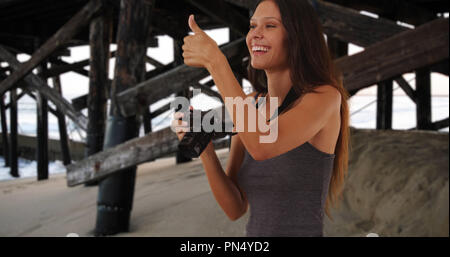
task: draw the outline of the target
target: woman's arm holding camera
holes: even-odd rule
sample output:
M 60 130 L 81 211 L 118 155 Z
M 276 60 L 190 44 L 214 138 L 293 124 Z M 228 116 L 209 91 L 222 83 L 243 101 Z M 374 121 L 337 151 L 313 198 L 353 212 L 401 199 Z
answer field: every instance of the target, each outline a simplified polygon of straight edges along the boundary
M 212 140 L 203 151 L 200 156 L 205 171 L 208 179 L 211 190 L 216 200 L 229 218 L 234 221 L 243 215 L 247 209 L 248 203 L 245 195 L 239 187 L 237 183 L 236 175 L 242 163 L 244 152 L 244 147 L 236 134 L 232 140 L 230 153 L 227 164 L 227 172 L 224 171 L 215 151 Z M 186 123 L 178 119 L 184 115 L 180 112 L 176 112 L 172 121 L 172 125 L 180 141 L 181 141 L 188 127 Z
M 232 146 L 234 144 L 234 150 L 230 151 L 230 155 L 228 161 L 227 173 L 225 173 L 215 151 L 212 142 L 209 143 L 207 147 L 200 156 L 213 194 L 216 200 L 227 215 L 233 221 L 238 219 L 246 212 L 248 203 L 238 186 L 235 178 L 230 177 L 230 173 L 236 173 L 242 162 L 244 151 L 243 153 L 242 144 L 238 145 L 241 142 L 237 142 L 237 138 L 235 135 L 232 140 Z

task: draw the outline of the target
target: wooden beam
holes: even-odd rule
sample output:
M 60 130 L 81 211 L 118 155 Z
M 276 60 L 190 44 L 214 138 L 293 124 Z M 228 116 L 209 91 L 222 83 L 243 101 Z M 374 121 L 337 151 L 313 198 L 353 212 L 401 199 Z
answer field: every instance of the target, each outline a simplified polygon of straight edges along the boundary
M 54 66 L 41 74 L 38 74 L 44 77 L 52 77 L 57 76 L 64 73 L 77 70 L 82 70 L 86 66 L 90 65 L 90 59 L 80 61 L 76 62 L 62 66 L 60 66 L 62 65 Z M 112 51 L 109 56 L 111 57 L 111 58 L 115 56 L 116 51 Z
M 4 93 L 7 90 L 14 86 L 15 83 L 24 77 L 34 69 L 38 64 L 51 55 L 54 51 L 73 37 L 89 20 L 100 8 L 102 1 L 100 0 L 90 0 L 83 8 L 60 29 L 46 42 L 33 54 L 30 60 L 20 65 L 20 67 L 13 73 L 0 83 L 0 95 Z
M 159 68 L 164 67 L 164 64 L 161 63 L 153 58 L 146 55 L 145 57 L 145 61 L 154 66 L 156 67 L 154 68 Z
M 201 11 L 215 20 L 227 26 L 234 32 L 242 36 L 246 36 L 249 26 L 249 18 L 245 16 L 238 12 L 227 3 L 223 0 L 208 1 L 194 0 L 186 0 L 187 2 L 201 10 Z
M 431 128 L 432 130 L 436 130 L 436 131 L 441 129 L 444 128 L 449 127 L 449 119 L 447 116 L 447 118 L 437 121 L 436 121 L 431 124 Z
M 154 69 L 147 72 L 146 71 L 145 78 L 145 79 L 149 79 L 154 77 L 158 75 L 166 72 L 177 66 L 178 65 L 174 65 L 174 62 L 172 62 L 168 64 L 163 66 L 164 67 L 158 67 Z
M 178 92 L 193 83 L 197 83 L 202 78 L 208 76 L 207 70 L 187 66 L 183 64 L 177 68 L 171 70 L 165 73 L 143 82 L 139 84 L 135 87 L 120 93 L 116 95 L 117 102 L 120 107 L 121 114 L 126 117 L 137 114 L 145 107 L 174 92 Z M 242 58 L 246 53 L 245 39 L 243 38 L 222 47 L 222 50 L 229 60 L 236 61 L 242 61 Z
M 174 153 L 178 150 L 179 141 L 175 133 L 170 127 L 151 133 L 139 138 L 134 138 L 112 148 L 106 149 L 83 160 L 67 166 L 67 185 L 71 187 L 88 182 L 99 180 L 122 169 L 130 167 Z M 222 106 L 214 110 L 224 112 L 226 109 Z M 221 142 L 223 148 L 227 143 Z
M 55 104 L 56 107 L 77 124 L 82 129 L 86 130 L 87 126 L 87 118 L 82 114 L 76 111 L 69 102 L 59 95 L 57 91 L 51 88 L 43 82 L 41 78 L 32 73 L 26 75 L 25 80 L 27 83 L 29 88 L 40 92 L 51 101 Z M 19 62 L 14 56 L 1 46 L 0 47 L 0 59 L 3 59 L 5 61 L 15 70 L 19 69 L 21 67 Z
M 397 83 L 402 89 L 409 97 L 412 101 L 416 103 L 416 93 L 415 91 L 403 77 L 404 76 L 399 76 L 394 79 Z
M 218 92 L 210 88 L 215 85 L 213 80 L 210 80 L 204 84 L 198 83 L 194 83 L 191 85 L 195 88 L 201 89 L 201 93 L 202 93 L 211 97 L 213 97 L 218 98 L 222 103 L 223 101 L 223 100 L 219 92 Z
M 415 4 L 414 1 L 400 0 L 379 0 L 375 1 L 371 0 L 333 0 L 327 2 L 333 2 L 336 4 L 357 10 L 359 11 L 362 10 L 377 14 L 382 17 L 386 17 L 394 21 L 398 20 L 416 26 L 418 26 L 424 23 L 428 20 L 436 19 L 436 14 L 426 8 L 424 8 Z
M 178 144 L 178 139 L 176 135 L 169 127 L 149 134 L 143 137 L 133 139 L 109 149 L 104 150 L 83 160 L 67 166 L 67 186 L 73 186 L 92 181 L 101 179 L 115 172 L 122 168 L 130 167 L 152 159 L 158 158 L 169 153 L 177 152 Z
M 325 33 L 330 36 L 345 42 L 353 43 L 359 46 L 365 47 L 388 38 L 399 33 L 410 29 L 398 25 L 394 22 L 384 19 L 376 19 L 359 13 L 358 11 L 331 3 L 323 1 L 317 1 L 317 12 Z M 224 0 L 236 5 L 250 9 L 257 3 L 257 0 Z
M 335 63 L 343 73 L 344 77 L 344 85 L 348 91 L 358 90 L 397 76 L 421 67 L 428 66 L 449 58 L 449 23 L 448 19 L 437 19 L 421 26 L 413 30 L 404 32 L 400 34 L 366 48 L 363 52 L 350 56 L 339 58 Z
M 87 108 L 87 99 L 88 95 L 87 94 L 75 98 L 71 100 L 73 106 L 76 111 L 80 111 L 86 108 Z M 173 63 L 173 62 L 161 67 L 157 68 L 147 72 L 146 71 L 145 78 L 148 79 L 158 75 L 168 71 L 172 69 Z M 108 78 L 107 87 L 107 94 L 109 100 L 110 94 L 110 89 L 112 81 Z M 86 76 L 88 76 L 88 71 L 86 71 Z M 76 72 L 78 71 L 73 71 Z
M 60 139 L 60 143 L 63 162 L 64 165 L 67 165 L 71 163 L 71 158 L 70 154 L 69 141 L 67 134 L 67 128 L 64 114 L 58 110 L 56 112 L 56 116 L 58 120 L 58 124 Z M 59 76 L 52 78 L 53 85 L 55 90 L 61 95 L 62 95 L 62 89 L 61 82 Z M 51 110 L 50 106 L 49 109 Z
M 153 119 L 158 116 L 169 110 L 170 110 L 170 106 L 172 102 L 169 102 L 156 110 L 150 113 L 150 118 Z M 186 97 L 189 98 L 189 99 L 193 97 L 193 92 L 191 89 L 188 96 Z
M 51 58 L 50 60 L 49 60 L 52 65 L 54 64 L 56 68 L 56 66 L 66 66 L 71 64 L 64 61 L 56 59 L 56 60 Z M 83 76 L 88 77 L 89 75 L 89 71 L 83 68 L 78 68 L 71 70 L 73 72 Z

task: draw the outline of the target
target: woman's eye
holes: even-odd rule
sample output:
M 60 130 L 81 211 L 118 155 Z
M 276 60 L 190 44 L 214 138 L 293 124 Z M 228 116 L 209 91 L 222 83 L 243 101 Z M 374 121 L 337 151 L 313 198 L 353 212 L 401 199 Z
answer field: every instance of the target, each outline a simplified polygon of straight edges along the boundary
M 256 27 L 255 25 L 250 25 L 249 28 L 252 29 Z
M 275 26 L 273 25 L 266 25 L 267 28 L 275 28 Z

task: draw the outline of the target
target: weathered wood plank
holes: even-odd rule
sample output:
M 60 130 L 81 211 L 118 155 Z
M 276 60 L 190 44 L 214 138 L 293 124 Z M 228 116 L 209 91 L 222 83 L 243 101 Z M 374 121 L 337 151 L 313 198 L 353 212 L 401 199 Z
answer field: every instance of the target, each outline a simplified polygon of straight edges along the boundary
M 431 125 L 431 129 L 434 130 L 439 130 L 443 128 L 449 127 L 449 119 L 447 116 L 447 118 L 437 121 L 433 122 Z
M 249 21 L 248 17 L 244 16 L 232 8 L 223 0 L 208 1 L 192 0 L 187 0 L 190 4 L 196 7 L 206 14 L 211 17 L 217 21 L 222 23 L 229 27 L 230 29 L 241 36 L 246 36 L 248 29 L 249 25 Z
M 90 0 L 86 5 L 59 30 L 45 43 L 33 54 L 30 60 L 24 63 L 13 73 L 0 83 L 0 95 L 4 93 L 7 90 L 14 86 L 14 84 L 28 74 L 34 68 L 46 58 L 50 56 L 54 51 L 73 37 L 89 20 L 100 8 L 102 5 L 102 0 Z
M 413 102 L 416 102 L 416 93 L 415 91 L 403 77 L 404 76 L 399 76 L 394 79 L 397 83 L 402 89 L 409 97 Z
M 377 19 L 360 14 L 358 11 L 347 8 L 331 3 L 323 1 L 317 1 L 317 13 L 322 24 L 325 33 L 330 36 L 345 42 L 349 42 L 363 47 L 368 46 L 379 41 L 386 39 L 394 35 L 410 29 L 398 25 L 394 22 L 384 19 Z M 256 4 L 257 0 L 224 0 L 226 1 L 242 7 L 250 9 Z
M 57 91 L 51 88 L 43 82 L 41 78 L 32 73 L 25 76 L 25 80 L 27 83 L 29 88 L 40 92 L 51 101 L 55 104 L 56 107 L 77 124 L 82 129 L 86 130 L 87 126 L 87 118 L 82 114 L 76 111 L 70 103 L 61 96 L 59 95 Z M 0 45 L 0 59 L 5 61 L 15 70 L 19 69 L 20 65 L 19 61 L 10 53 Z
M 52 65 L 59 66 L 67 66 L 72 64 L 66 62 L 59 59 L 54 59 L 52 58 L 49 60 Z M 89 76 L 89 71 L 83 68 L 74 68 L 76 69 L 72 69 L 71 71 L 80 75 L 87 77 Z
M 64 73 L 77 70 L 82 70 L 86 66 L 90 65 L 90 61 L 91 60 L 87 59 L 85 60 L 84 60 L 65 65 L 61 65 L 53 66 L 52 68 L 45 71 L 44 70 L 42 74 L 38 74 L 44 77 L 52 77 L 57 76 Z M 110 56 L 111 58 L 115 56 L 116 51 L 111 51 Z
M 178 140 L 175 133 L 169 128 L 151 133 L 143 137 L 130 140 L 115 147 L 107 149 L 101 152 L 91 156 L 79 162 L 67 166 L 67 185 L 72 186 L 91 181 L 100 179 L 119 170 L 139 164 L 151 159 L 158 158 L 170 152 L 174 152 L 177 150 Z
M 167 72 L 150 79 L 139 84 L 133 88 L 120 93 L 116 95 L 116 99 L 121 111 L 122 115 L 127 116 L 135 115 L 137 113 L 143 108 L 174 92 L 178 92 L 193 83 L 197 83 L 202 78 L 208 76 L 208 73 L 206 69 L 194 68 L 184 64 Z M 229 60 L 242 60 L 242 57 L 246 54 L 245 37 L 222 47 L 222 50 Z
M 159 68 L 164 67 L 164 64 L 163 64 L 151 57 L 147 56 L 145 56 L 145 61 L 154 66 L 156 67 L 154 68 Z
M 65 118 L 64 114 L 58 110 L 56 112 L 56 116 L 58 120 L 58 126 L 59 130 L 61 151 L 63 162 L 64 165 L 67 165 L 71 163 L 71 159 L 69 145 L 69 140 L 67 134 L 67 130 Z M 61 96 L 62 94 L 62 88 L 59 76 L 51 78 L 54 86 L 54 88 Z
M 404 32 L 395 36 L 366 48 L 363 52 L 350 56 L 340 58 L 334 62 L 344 74 L 344 85 L 348 91 L 358 90 L 416 69 L 436 63 L 449 58 L 449 23 L 448 19 L 437 19 L 412 30 Z
M 210 88 L 215 85 L 214 81 L 212 79 L 204 84 L 197 83 L 192 85 L 195 89 L 196 88 L 203 90 L 200 92 L 203 93 L 211 97 L 219 98 L 217 99 L 222 102 L 223 102 L 223 100 L 219 92 L 212 89 Z M 240 84 L 242 83 L 240 82 L 239 82 Z
M 177 152 L 179 141 L 175 133 L 169 127 L 158 131 L 150 133 L 142 137 L 133 139 L 116 146 L 95 154 L 79 162 L 66 166 L 67 170 L 67 186 L 73 186 L 101 179 L 120 170 L 171 154 Z M 217 111 L 225 111 L 224 106 L 214 109 Z M 221 142 L 222 147 L 227 147 L 226 142 Z
M 87 100 L 88 96 L 87 94 L 75 98 L 71 100 L 73 106 L 76 111 L 80 111 L 86 108 L 87 108 Z M 147 79 L 148 79 L 163 73 L 169 71 L 173 65 L 173 62 L 161 67 L 159 67 L 150 71 L 146 72 L 145 77 Z M 107 87 L 107 94 L 109 100 L 109 98 L 111 85 L 112 81 L 108 78 Z M 86 73 L 80 74 L 88 76 L 88 71 L 84 70 Z M 83 71 L 78 70 L 74 70 L 74 72 L 75 72 L 79 73 Z

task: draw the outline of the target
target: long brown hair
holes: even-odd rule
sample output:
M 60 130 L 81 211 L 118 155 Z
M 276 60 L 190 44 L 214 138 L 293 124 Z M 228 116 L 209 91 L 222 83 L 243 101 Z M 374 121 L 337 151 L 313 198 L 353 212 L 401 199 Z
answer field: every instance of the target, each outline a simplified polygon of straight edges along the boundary
M 278 5 L 284 27 L 287 31 L 287 37 L 289 49 L 288 59 L 291 77 L 294 89 L 298 96 L 311 92 L 319 93 L 313 89 L 321 85 L 330 85 L 338 89 L 341 94 L 341 105 L 340 109 L 341 121 L 339 137 L 336 144 L 334 165 L 325 206 L 325 212 L 330 219 L 333 220 L 329 211 L 330 205 L 336 207 L 342 196 L 343 187 L 348 168 L 349 142 L 350 131 L 349 128 L 349 109 L 347 101 L 350 96 L 347 90 L 343 87 L 342 74 L 335 66 L 327 46 L 323 33 L 323 29 L 318 16 L 313 7 L 307 0 L 272 0 Z M 248 77 L 255 91 L 262 93 L 267 93 L 267 79 L 264 70 L 253 69 L 249 60 L 248 68 Z M 258 4 L 268 0 L 259 0 L 253 8 L 253 14 Z

